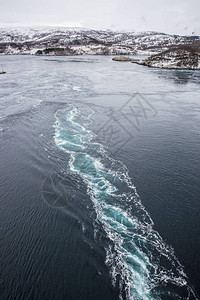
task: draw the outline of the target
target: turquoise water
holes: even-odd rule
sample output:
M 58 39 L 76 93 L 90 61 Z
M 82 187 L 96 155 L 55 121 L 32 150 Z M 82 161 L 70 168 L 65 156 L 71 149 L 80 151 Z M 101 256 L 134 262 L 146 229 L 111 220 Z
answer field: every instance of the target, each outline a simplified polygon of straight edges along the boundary
M 115 160 L 109 156 L 105 147 L 99 143 L 95 141 L 95 135 L 92 131 L 88 129 L 90 122 L 92 111 L 86 113 L 77 108 L 70 107 L 56 112 L 55 135 L 55 142 L 63 151 L 70 154 L 70 159 L 69 163 L 71 172 L 77 174 L 83 179 L 87 186 L 87 191 L 93 203 L 96 213 L 96 222 L 103 226 L 107 236 L 111 242 L 106 249 L 106 264 L 109 266 L 113 284 L 115 286 L 118 276 L 120 276 L 120 298 L 125 294 L 127 299 L 149 300 L 154 299 L 163 299 L 163 295 L 177 299 L 189 299 L 191 292 L 187 285 L 186 276 L 180 263 L 176 257 L 173 250 L 164 242 L 159 234 L 153 228 L 153 221 L 141 203 L 140 198 L 129 176 L 127 168 L 120 162 Z

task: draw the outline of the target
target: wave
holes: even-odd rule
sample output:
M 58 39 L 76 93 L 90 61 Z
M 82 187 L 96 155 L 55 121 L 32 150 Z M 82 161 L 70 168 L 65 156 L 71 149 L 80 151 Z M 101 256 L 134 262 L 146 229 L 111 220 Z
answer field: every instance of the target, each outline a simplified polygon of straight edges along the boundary
M 96 221 L 104 230 L 110 242 L 106 249 L 106 263 L 109 267 L 113 285 L 118 285 L 120 292 L 119 299 L 125 299 L 149 300 L 156 299 L 196 299 L 191 289 L 187 284 L 187 277 L 182 266 L 175 255 L 174 250 L 164 242 L 160 235 L 153 228 L 153 222 L 150 216 L 142 204 L 139 196 L 129 176 L 127 167 L 121 162 L 116 160 L 109 156 L 105 146 L 95 141 L 96 135 L 88 128 L 91 121 L 91 117 L 94 112 L 91 110 L 89 114 L 77 108 L 70 107 L 66 109 L 57 111 L 56 115 L 55 130 L 55 142 L 58 147 L 71 155 L 69 163 L 71 172 L 78 174 L 83 179 L 87 186 L 87 191 L 93 203 L 96 213 Z

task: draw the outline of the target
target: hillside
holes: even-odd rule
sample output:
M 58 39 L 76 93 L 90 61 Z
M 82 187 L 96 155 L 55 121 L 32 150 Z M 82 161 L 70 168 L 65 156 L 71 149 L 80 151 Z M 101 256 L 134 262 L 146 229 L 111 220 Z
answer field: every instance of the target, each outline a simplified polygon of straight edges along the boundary
M 81 55 L 83 54 L 116 55 L 152 54 L 167 50 L 169 47 L 173 47 L 177 45 L 190 45 L 197 41 L 190 37 L 183 37 L 179 36 L 153 32 L 142 32 L 138 33 L 134 32 L 115 32 L 108 30 L 104 31 L 100 30 L 94 30 L 78 28 L 47 27 L 45 28 L 0 28 L 0 54 L 21 54 L 44 55 Z

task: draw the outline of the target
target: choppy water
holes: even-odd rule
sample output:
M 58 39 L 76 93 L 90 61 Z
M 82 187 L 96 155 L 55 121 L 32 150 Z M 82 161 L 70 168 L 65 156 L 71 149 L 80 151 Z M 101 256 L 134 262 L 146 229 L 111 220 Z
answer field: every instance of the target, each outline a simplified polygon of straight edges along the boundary
M 1 99 L 1 134 L 2 146 L 1 165 L 2 249 L 2 270 L 1 283 L 3 299 L 114 299 L 198 299 L 199 287 L 199 221 L 198 182 L 200 173 L 198 152 L 199 144 L 199 124 L 200 110 L 198 101 L 200 77 L 199 72 L 153 70 L 130 64 L 118 64 L 105 57 L 58 58 L 50 59 L 26 57 L 0 57 L 0 61 L 9 71 L 6 77 L 1 77 L 0 95 Z

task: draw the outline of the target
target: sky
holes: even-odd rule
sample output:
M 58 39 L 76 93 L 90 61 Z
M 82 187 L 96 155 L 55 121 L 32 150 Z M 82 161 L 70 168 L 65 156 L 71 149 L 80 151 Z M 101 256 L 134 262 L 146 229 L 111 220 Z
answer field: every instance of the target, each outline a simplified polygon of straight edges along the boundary
M 147 0 L 58 0 L 0 0 L 0 27 L 27 26 L 61 26 L 80 27 L 98 29 L 105 29 L 129 31 L 145 31 L 150 30 L 169 33 L 180 34 L 195 34 L 200 35 L 200 0 Z

